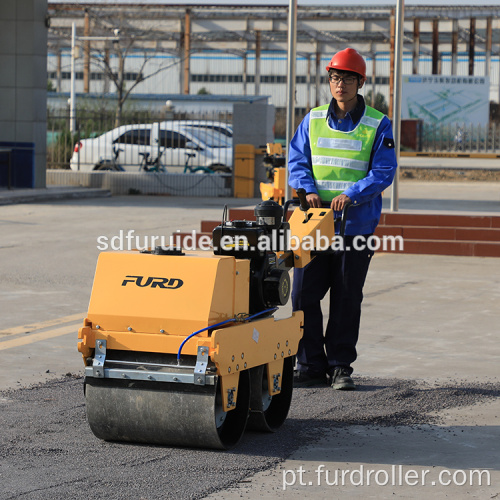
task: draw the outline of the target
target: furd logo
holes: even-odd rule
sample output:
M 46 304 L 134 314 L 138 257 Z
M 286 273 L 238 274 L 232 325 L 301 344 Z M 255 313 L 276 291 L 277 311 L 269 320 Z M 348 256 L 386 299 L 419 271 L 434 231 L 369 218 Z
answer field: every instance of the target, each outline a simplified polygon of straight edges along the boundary
M 141 287 L 146 287 L 168 289 L 175 289 L 180 288 L 183 284 L 183 280 L 175 278 L 151 277 L 137 276 L 131 275 L 127 275 L 123 281 L 121 286 L 125 286 L 129 283 L 135 283 L 136 286 Z

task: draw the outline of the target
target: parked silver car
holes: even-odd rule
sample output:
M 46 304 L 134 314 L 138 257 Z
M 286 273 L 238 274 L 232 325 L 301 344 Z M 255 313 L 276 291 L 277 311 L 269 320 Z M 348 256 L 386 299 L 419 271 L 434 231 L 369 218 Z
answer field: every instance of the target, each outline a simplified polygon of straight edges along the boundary
M 156 123 L 127 125 L 121 126 L 105 133 L 97 138 L 83 139 L 76 144 L 70 163 L 71 169 L 80 171 L 109 170 L 137 172 L 153 170 L 163 172 L 179 173 L 204 172 L 230 172 L 233 164 L 233 156 L 232 139 L 214 128 L 213 125 L 204 126 L 187 122 L 166 121 Z

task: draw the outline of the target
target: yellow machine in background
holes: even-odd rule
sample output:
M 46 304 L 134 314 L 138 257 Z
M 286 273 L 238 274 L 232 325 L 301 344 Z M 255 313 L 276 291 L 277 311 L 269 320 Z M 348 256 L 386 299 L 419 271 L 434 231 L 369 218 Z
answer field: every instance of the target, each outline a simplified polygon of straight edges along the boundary
M 286 419 L 292 396 L 294 359 L 302 333 L 303 314 L 299 310 L 286 319 L 275 319 L 273 315 L 277 308 L 287 303 L 290 293 L 289 269 L 294 266 L 304 266 L 311 258 L 311 251 L 291 252 L 288 248 L 289 231 L 301 238 L 321 228 L 333 237 L 333 215 L 331 210 L 310 209 L 305 217 L 298 209 L 291 218 L 291 228 L 283 219 L 283 207 L 272 201 L 264 201 L 255 208 L 256 221 L 224 221 L 213 232 L 214 252 L 184 252 L 180 249 L 155 248 L 147 252 L 106 252 L 99 257 L 87 317 L 79 331 L 79 348 L 85 363 L 85 392 L 88 421 L 94 434 L 100 439 L 215 448 L 230 448 L 238 442 L 246 428 L 264 431 L 276 431 Z M 272 248 L 262 245 L 267 240 Z
M 266 147 L 266 155 L 264 158 L 264 163 L 269 181 L 269 182 L 260 182 L 260 189 L 262 200 L 273 200 L 281 204 L 284 204 L 287 179 L 286 176 L 286 168 L 284 168 L 286 158 L 281 144 L 277 143 L 268 143 Z M 292 189 L 292 197 L 296 197 L 297 193 Z

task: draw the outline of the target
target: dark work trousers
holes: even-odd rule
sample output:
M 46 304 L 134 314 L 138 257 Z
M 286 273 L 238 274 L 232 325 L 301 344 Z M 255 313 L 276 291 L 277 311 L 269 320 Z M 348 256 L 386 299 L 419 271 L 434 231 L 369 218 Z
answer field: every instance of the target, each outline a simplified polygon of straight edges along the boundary
M 335 366 L 345 366 L 352 372 L 351 364 L 357 358 L 356 345 L 358 341 L 363 287 L 373 252 L 367 249 L 361 250 L 353 250 L 353 236 L 345 236 L 345 248 L 350 250 L 340 251 L 327 255 L 317 255 L 305 268 L 295 269 L 292 293 L 292 302 L 293 310 L 302 310 L 304 314 L 304 325 L 303 336 L 299 343 L 297 355 L 297 368 L 311 375 L 332 374 Z M 330 289 L 329 318 L 325 333 L 323 333 L 323 317 L 320 302 Z

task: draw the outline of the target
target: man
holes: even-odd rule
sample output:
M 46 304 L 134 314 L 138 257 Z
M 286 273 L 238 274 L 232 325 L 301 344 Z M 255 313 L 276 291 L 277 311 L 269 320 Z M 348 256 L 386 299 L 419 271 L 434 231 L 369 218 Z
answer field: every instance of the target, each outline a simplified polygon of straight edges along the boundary
M 362 56 L 351 47 L 334 54 L 327 68 L 332 99 L 329 104 L 311 110 L 300 124 L 290 144 L 289 153 L 289 183 L 292 188 L 304 188 L 310 207 L 330 206 L 334 211 L 341 211 L 348 202 L 352 204 L 348 210 L 344 241 L 346 250 L 327 255 L 317 255 L 304 269 L 295 269 L 292 296 L 293 309 L 304 311 L 304 334 L 299 344 L 294 385 L 301 386 L 329 383 L 333 389 L 350 390 L 356 388 L 351 376 L 353 370 L 351 365 L 357 357 L 356 346 L 358 340 L 363 286 L 373 252 L 361 244 L 353 250 L 354 238 L 362 243 L 374 232 L 380 218 L 382 201 L 381 194 L 392 182 L 397 166 L 393 136 L 390 121 L 385 115 L 366 105 L 358 90 L 362 88 L 366 80 L 366 65 Z M 320 302 L 330 289 L 329 321 L 323 335 L 323 320 Z

